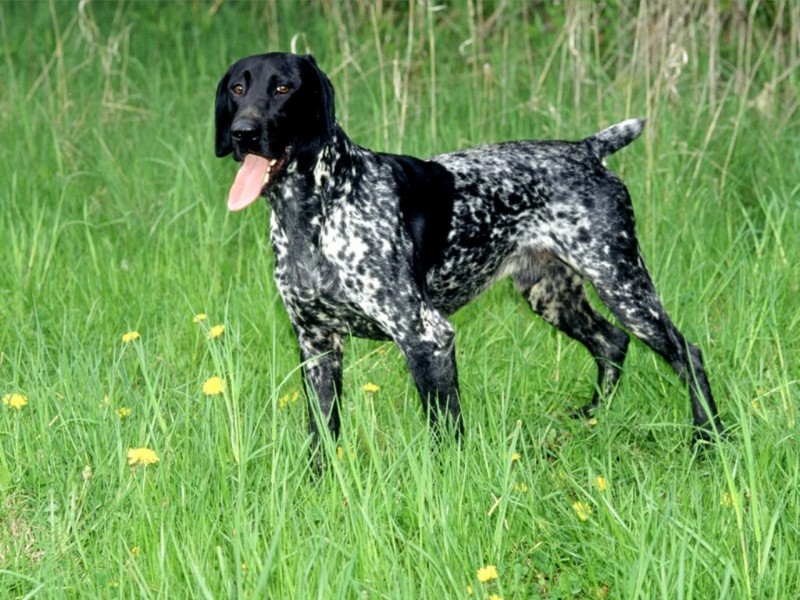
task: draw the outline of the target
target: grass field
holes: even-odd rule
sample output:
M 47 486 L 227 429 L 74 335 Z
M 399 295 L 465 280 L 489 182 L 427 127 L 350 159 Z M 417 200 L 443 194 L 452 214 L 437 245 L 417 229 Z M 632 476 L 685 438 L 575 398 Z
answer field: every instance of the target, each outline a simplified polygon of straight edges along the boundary
M 0 598 L 265 598 L 796 598 L 800 593 L 800 310 L 800 144 L 800 9 L 794 1 L 648 2 L 378 2 L 363 0 L 246 3 L 197 1 L 184 3 L 6 2 L 0 4 L 0 452 Z M 579 138 L 626 117 L 649 118 L 643 138 L 610 160 L 634 196 L 641 245 L 663 300 L 680 329 L 703 349 L 728 437 L 699 456 L 691 452 L 688 395 L 676 376 L 649 350 L 633 342 L 621 386 L 591 423 L 567 416 L 591 395 L 594 365 L 585 350 L 535 319 L 507 280 L 454 316 L 467 436 L 462 448 L 431 445 L 415 390 L 394 346 L 355 339 L 347 345 L 343 435 L 321 480 L 309 474 L 307 427 L 293 333 L 272 282 L 267 204 L 229 215 L 224 203 L 236 166 L 213 157 L 213 98 L 217 81 L 231 62 L 246 54 L 293 49 L 313 52 L 336 86 L 338 119 L 354 141 L 376 149 L 422 155 L 513 138 Z

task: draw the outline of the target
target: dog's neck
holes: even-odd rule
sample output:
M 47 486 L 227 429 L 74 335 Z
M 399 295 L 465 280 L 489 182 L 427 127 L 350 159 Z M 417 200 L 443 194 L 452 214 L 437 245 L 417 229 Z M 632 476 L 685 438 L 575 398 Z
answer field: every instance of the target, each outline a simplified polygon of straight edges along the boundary
M 301 155 L 287 167 L 282 181 L 276 183 L 268 195 L 272 211 L 277 212 L 280 220 L 302 219 L 304 223 L 303 229 L 319 229 L 320 219 L 324 219 L 334 205 L 343 199 L 347 192 L 338 182 L 349 182 L 351 177 L 340 177 L 344 173 L 352 173 L 357 162 L 361 160 L 359 156 L 361 149 L 353 143 L 337 124 L 330 139 L 315 152 Z
M 282 179 L 267 193 L 273 216 L 279 226 L 296 235 L 301 232 L 312 245 L 316 245 L 323 222 L 336 204 L 344 201 L 350 189 L 342 189 L 342 182 L 352 181 L 351 173 L 358 172 L 356 165 L 361 161 L 360 154 L 363 150 L 351 141 L 337 124 L 329 141 L 321 145 L 317 152 L 300 155 L 287 168 Z M 342 177 L 345 172 L 348 176 Z
M 361 161 L 360 154 L 362 149 L 352 142 L 337 123 L 334 128 L 334 132 L 329 143 L 323 146 L 317 157 L 312 169 L 313 179 L 316 189 L 321 190 L 323 197 L 323 211 L 330 208 L 329 204 L 340 199 L 348 190 L 339 189 L 341 182 L 347 182 L 351 180 L 354 172 L 358 172 L 357 163 Z

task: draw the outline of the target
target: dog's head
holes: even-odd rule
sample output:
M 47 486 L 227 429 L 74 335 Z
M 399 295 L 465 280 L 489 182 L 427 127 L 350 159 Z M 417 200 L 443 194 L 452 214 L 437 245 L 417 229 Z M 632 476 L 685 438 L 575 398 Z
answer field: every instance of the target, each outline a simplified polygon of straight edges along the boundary
M 270 53 L 241 59 L 230 67 L 219 83 L 216 95 L 216 155 L 222 157 L 232 153 L 235 160 L 242 163 L 230 192 L 228 206 L 232 210 L 244 209 L 277 182 L 291 161 L 311 161 L 333 136 L 335 121 L 333 88 L 325 75 L 318 67 L 313 57 L 284 53 Z

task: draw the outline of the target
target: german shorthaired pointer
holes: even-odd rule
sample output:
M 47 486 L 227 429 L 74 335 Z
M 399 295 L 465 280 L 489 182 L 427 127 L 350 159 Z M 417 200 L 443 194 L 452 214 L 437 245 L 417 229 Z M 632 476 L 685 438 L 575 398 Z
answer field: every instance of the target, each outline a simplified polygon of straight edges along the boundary
M 603 166 L 603 159 L 635 140 L 643 130 L 643 120 L 625 120 L 581 141 L 524 141 L 500 143 L 436 156 L 428 160 L 370 151 L 351 142 L 335 120 L 333 87 L 312 57 L 274 52 L 238 60 L 223 76 L 216 91 L 216 156 L 232 155 L 241 165 L 229 193 L 228 209 L 238 212 L 264 195 L 271 206 L 270 234 L 276 261 L 274 277 L 299 341 L 312 435 L 318 444 L 321 427 L 327 427 L 334 437 L 339 433 L 343 343 L 347 335 L 395 341 L 404 355 L 430 421 L 463 435 L 455 356 L 454 331 L 447 317 L 502 277 L 511 276 L 534 313 L 587 347 L 597 363 L 598 376 L 592 400 L 582 411 L 590 412 L 616 385 L 628 346 L 628 335 L 596 312 L 587 300 L 583 282 L 589 281 L 620 323 L 666 360 L 689 387 L 696 438 L 707 439 L 722 429 L 699 349 L 687 342 L 667 316 L 644 264 L 635 235 L 634 216 L 628 191 L 619 178 Z

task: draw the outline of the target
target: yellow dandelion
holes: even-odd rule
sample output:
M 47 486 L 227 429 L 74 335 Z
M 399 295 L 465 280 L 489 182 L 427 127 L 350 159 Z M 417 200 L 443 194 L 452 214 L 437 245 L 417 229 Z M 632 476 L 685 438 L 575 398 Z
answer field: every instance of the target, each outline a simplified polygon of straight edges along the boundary
M 282 409 L 286 408 L 290 404 L 296 402 L 299 397 L 299 391 L 294 390 L 278 399 L 278 409 Z
M 217 376 L 213 376 L 204 382 L 203 387 L 203 393 L 210 396 L 218 395 L 224 392 L 226 388 L 226 384 L 221 378 Z
M 337 446 L 336 453 L 337 457 L 340 461 L 343 460 L 344 456 L 344 450 L 341 446 Z
M 124 419 L 132 414 L 132 409 L 128 407 L 122 407 L 118 410 L 118 414 L 120 418 L 120 419 Z
M 225 325 L 219 324 L 221 325 L 216 325 L 210 328 L 208 335 L 208 339 L 212 339 L 218 337 L 222 335 L 225 329 Z
M 243 571 L 247 571 L 248 570 L 248 566 L 247 563 L 243 562 L 241 564 L 241 568 Z
M 517 462 L 521 460 L 521 456 L 520 453 L 516 452 L 514 452 L 511 457 L 512 463 L 515 462 Z
M 4 406 L 18 410 L 21 410 L 21 408 L 28 404 L 28 400 L 23 394 L 17 393 L 11 393 L 4 396 L 2 401 Z
M 582 521 L 587 521 L 591 515 L 592 511 L 591 507 L 583 502 L 578 501 L 573 503 L 572 507 L 578 517 Z
M 466 592 L 468 596 L 472 596 L 474 592 L 472 587 L 471 585 L 467 585 L 466 590 Z
M 502 600 L 502 597 L 495 593 L 493 593 L 489 596 L 489 600 Z
M 487 565 L 482 567 L 477 570 L 477 576 L 478 580 L 482 583 L 486 583 L 490 581 L 494 580 L 498 578 L 498 573 L 495 565 Z
M 587 422 L 587 424 L 591 426 L 596 426 L 598 423 L 598 419 L 595 417 L 591 417 Z
M 132 555 L 137 556 L 139 553 L 140 552 L 140 548 L 137 546 L 133 546 L 130 551 Z
M 595 484 L 598 490 L 601 491 L 606 491 L 608 487 L 608 483 L 606 479 L 602 476 L 597 476 L 595 479 Z
M 362 386 L 362 390 L 367 393 L 373 393 L 377 392 L 380 388 L 376 385 L 370 382 L 368 382 L 368 383 Z
M 159 462 L 159 458 L 153 450 L 145 447 L 139 448 L 132 448 L 128 450 L 127 455 L 128 464 L 131 466 L 139 465 L 146 466 Z
M 141 338 L 139 331 L 129 331 L 122 335 L 122 343 L 130 343 Z
M 192 318 L 193 323 L 197 324 L 208 319 L 207 314 L 203 313 L 197 313 L 199 314 L 195 314 Z

